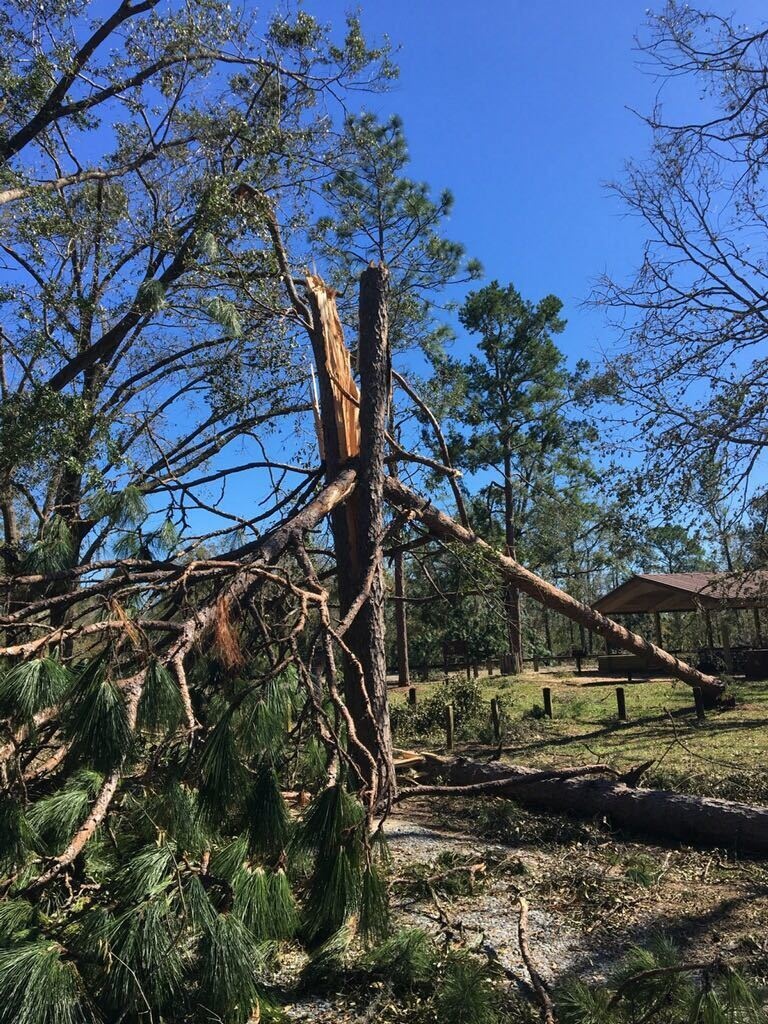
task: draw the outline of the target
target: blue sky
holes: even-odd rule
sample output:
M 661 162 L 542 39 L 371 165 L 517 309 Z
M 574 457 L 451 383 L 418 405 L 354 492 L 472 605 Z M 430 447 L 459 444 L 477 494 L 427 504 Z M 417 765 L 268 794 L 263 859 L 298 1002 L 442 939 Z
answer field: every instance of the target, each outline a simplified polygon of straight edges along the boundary
M 599 351 L 615 341 L 600 312 L 578 308 L 590 293 L 592 280 L 605 271 L 624 278 L 640 260 L 644 229 L 638 220 L 626 216 L 618 200 L 607 193 L 607 182 L 621 176 L 624 161 L 647 154 L 651 132 L 631 109 L 648 112 L 662 87 L 637 50 L 635 36 L 646 37 L 648 3 L 635 0 L 478 0 L 474 4 L 461 0 L 390 0 L 360 6 L 364 28 L 374 37 L 387 33 L 399 49 L 400 79 L 386 95 L 368 98 L 365 105 L 382 113 L 398 113 L 403 119 L 413 161 L 413 176 L 454 193 L 457 205 L 448 232 L 483 262 L 488 277 L 512 282 L 529 299 L 554 291 L 564 301 L 569 327 L 558 341 L 570 357 L 599 360 Z M 714 0 L 702 6 L 749 21 L 766 9 L 758 0 L 724 3 Z M 336 25 L 350 7 L 341 0 L 307 0 L 306 10 Z

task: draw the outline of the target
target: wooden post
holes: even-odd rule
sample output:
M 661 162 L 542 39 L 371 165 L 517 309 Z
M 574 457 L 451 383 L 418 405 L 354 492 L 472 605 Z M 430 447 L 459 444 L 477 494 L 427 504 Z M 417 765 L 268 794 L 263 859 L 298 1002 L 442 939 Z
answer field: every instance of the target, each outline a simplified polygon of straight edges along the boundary
M 473 662 L 472 665 L 472 670 L 474 679 L 477 679 L 479 676 L 479 667 L 477 663 L 478 662 Z
M 625 696 L 625 692 L 623 687 L 616 687 L 617 708 L 619 721 L 627 721 L 626 705 Z
M 542 691 L 543 692 L 544 708 L 545 716 L 551 719 L 553 718 L 551 687 L 544 687 Z
M 726 670 L 729 674 L 733 674 L 733 660 L 730 643 L 730 633 L 724 612 L 721 612 L 719 617 L 724 661 Z
M 539 672 L 539 660 L 538 655 L 534 654 L 533 657 L 533 668 L 535 672 Z
M 754 645 L 759 648 L 762 645 L 761 632 L 760 610 L 756 605 L 752 610 L 753 614 L 754 630 Z
M 653 611 L 654 631 L 654 641 L 657 646 L 663 648 L 664 642 L 661 615 L 659 611 Z
M 575 655 L 577 675 L 582 673 L 582 657 L 580 652 Z
M 700 722 L 705 721 L 705 709 L 702 691 L 700 687 L 694 687 L 693 690 L 697 719 Z
M 408 703 L 412 706 L 416 706 L 417 702 L 417 692 L 415 686 L 411 686 L 408 691 Z
M 501 718 L 498 698 L 493 698 L 491 701 L 491 712 L 493 727 L 493 733 L 495 742 L 499 743 L 501 736 Z
M 491 677 L 493 674 L 493 661 L 489 658 L 486 663 L 486 668 L 488 677 Z
M 446 748 L 446 750 L 450 752 L 453 748 L 454 736 L 454 724 L 455 720 L 454 711 L 454 706 L 450 704 L 445 707 Z

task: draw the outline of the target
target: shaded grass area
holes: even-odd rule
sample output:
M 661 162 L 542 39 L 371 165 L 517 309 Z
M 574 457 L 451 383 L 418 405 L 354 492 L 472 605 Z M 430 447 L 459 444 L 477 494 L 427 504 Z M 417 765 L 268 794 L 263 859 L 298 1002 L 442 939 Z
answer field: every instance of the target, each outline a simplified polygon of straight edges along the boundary
M 456 752 L 478 757 L 494 746 L 490 720 L 490 698 L 498 697 L 502 710 L 502 761 L 538 767 L 562 766 L 601 761 L 621 771 L 651 759 L 655 763 L 646 778 L 646 784 L 715 796 L 768 803 L 768 682 L 734 682 L 730 688 L 737 701 L 734 709 L 708 711 L 705 722 L 697 723 L 690 687 L 671 679 L 653 679 L 634 683 L 561 669 L 506 678 L 479 679 L 479 698 L 472 713 L 457 723 Z M 424 735 L 408 734 L 407 720 L 396 738 L 411 745 L 438 748 L 446 741 L 439 726 Z M 618 723 L 615 687 L 624 686 L 629 722 Z M 554 719 L 543 717 L 542 686 L 551 687 Z M 439 693 L 439 684 L 429 683 L 416 688 L 419 702 Z M 401 690 L 391 692 L 394 706 L 406 700 Z

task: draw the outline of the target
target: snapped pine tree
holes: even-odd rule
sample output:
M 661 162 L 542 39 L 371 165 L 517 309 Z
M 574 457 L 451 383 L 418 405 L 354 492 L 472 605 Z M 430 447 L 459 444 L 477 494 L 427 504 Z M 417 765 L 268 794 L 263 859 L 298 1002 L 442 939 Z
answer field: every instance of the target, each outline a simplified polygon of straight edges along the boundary
M 384 471 L 389 385 L 385 268 L 370 267 L 361 282 L 358 392 L 330 288 L 310 277 L 301 311 L 315 344 L 326 484 L 265 536 L 219 558 L 132 569 L 83 586 L 73 603 L 106 593 L 112 602 L 110 616 L 80 623 L 67 619 L 40 639 L 33 626 L 46 606 L 36 602 L 28 623 L 14 611 L 14 641 L 2 651 L 19 662 L 0 677 L 0 705 L 9 738 L 2 750 L 5 776 L 0 809 L 0 860 L 3 872 L 0 1022 L 110 1019 L 119 1013 L 138 1023 L 148 1010 L 178 1024 L 211 1012 L 234 1023 L 271 1015 L 270 950 L 274 943 L 296 938 L 310 949 L 331 949 L 354 924 L 368 942 L 387 934 L 387 899 L 375 845 L 370 838 L 374 810 L 386 811 L 396 794 L 385 676 L 382 561 L 385 499 L 401 518 L 417 517 L 436 537 L 473 546 L 519 589 L 610 638 L 616 645 L 650 654 L 672 674 L 717 696 L 723 686 L 592 611 L 493 549 Z M 329 598 L 304 548 L 305 536 L 330 516 L 337 560 L 339 614 L 331 616 Z M 285 789 L 312 794 L 307 809 L 290 812 L 282 796 Z M 141 609 L 128 615 L 120 597 L 138 584 L 146 595 Z M 590 814 L 608 791 L 593 786 Z M 343 688 L 336 684 L 335 655 L 343 659 Z M 33 987 L 17 984 L 25 976 L 40 982 Z

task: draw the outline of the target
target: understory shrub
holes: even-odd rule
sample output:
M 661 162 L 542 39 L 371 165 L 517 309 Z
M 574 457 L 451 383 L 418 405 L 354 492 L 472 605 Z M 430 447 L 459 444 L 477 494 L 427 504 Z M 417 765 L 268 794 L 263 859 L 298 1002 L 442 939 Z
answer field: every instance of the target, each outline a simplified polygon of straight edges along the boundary
M 462 738 L 476 738 L 476 733 L 481 724 L 485 724 L 490 714 L 490 703 L 483 699 L 480 681 L 459 677 L 449 677 L 428 696 L 414 706 L 407 704 L 392 705 L 391 712 L 393 728 L 401 739 L 408 736 L 425 737 L 445 730 L 445 707 L 451 703 L 454 708 L 456 736 Z

